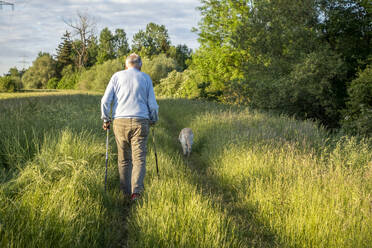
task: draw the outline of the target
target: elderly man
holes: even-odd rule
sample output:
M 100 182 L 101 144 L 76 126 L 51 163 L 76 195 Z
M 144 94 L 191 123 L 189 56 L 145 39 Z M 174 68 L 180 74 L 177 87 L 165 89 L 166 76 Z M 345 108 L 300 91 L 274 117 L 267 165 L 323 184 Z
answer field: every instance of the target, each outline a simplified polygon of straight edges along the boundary
M 118 153 L 118 166 L 120 178 L 120 188 L 127 197 L 133 200 L 139 197 L 144 189 L 144 180 L 146 169 L 146 146 L 149 133 L 149 125 L 155 123 L 158 119 L 158 106 L 155 97 L 152 81 L 149 75 L 140 71 L 142 64 L 141 57 L 133 53 L 126 58 L 126 69 L 115 73 L 112 77 L 106 89 L 101 101 L 101 108 L 102 118 L 104 122 L 103 129 L 106 130 L 110 128 L 111 120 L 109 116 L 112 103 L 112 109 L 113 129 L 117 145 Z

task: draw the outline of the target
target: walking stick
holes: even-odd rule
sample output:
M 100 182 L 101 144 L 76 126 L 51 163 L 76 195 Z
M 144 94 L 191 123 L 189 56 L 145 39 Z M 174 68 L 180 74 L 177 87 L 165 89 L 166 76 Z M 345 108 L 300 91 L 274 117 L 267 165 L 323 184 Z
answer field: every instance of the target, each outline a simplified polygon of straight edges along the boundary
M 107 133 L 106 138 L 106 162 L 105 177 L 105 191 L 106 193 L 107 178 L 107 174 L 108 158 L 108 145 L 109 141 L 108 143 L 109 139 L 109 130 L 107 127 L 106 135 Z
M 152 128 L 152 135 L 154 150 L 155 158 L 156 166 L 157 176 L 159 180 L 159 176 L 158 161 L 156 149 L 155 140 L 155 136 L 154 129 L 156 128 Z

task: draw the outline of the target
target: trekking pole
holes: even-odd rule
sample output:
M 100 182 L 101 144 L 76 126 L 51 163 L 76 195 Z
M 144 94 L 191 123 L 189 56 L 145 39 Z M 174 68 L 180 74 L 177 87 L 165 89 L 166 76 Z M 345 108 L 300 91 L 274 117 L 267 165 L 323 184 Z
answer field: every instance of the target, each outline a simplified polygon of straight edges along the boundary
M 107 133 L 106 138 L 106 162 L 105 177 L 105 186 L 104 188 L 106 193 L 107 178 L 107 174 L 108 160 L 108 145 L 109 141 L 108 143 L 109 139 L 109 130 L 107 127 L 106 135 Z
M 155 158 L 156 166 L 157 176 L 159 180 L 159 175 L 158 162 L 157 153 L 156 151 L 155 138 L 154 128 L 155 130 L 154 126 L 152 129 L 152 135 L 154 150 Z

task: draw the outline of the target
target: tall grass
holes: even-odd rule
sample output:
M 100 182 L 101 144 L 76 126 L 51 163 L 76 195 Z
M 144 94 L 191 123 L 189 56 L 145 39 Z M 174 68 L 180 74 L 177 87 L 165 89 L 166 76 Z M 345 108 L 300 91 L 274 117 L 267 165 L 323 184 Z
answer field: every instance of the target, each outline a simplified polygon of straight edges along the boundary
M 1 150 L 0 204 L 0 247 L 96 247 L 111 246 L 116 247 L 123 243 L 124 224 L 123 200 L 113 184 L 116 180 L 110 180 L 112 190 L 106 195 L 103 190 L 104 160 L 105 155 L 104 134 L 100 131 L 99 112 L 99 96 L 80 94 L 57 96 L 44 96 L 29 98 L 4 100 L 0 101 L 2 116 L 0 121 L 1 127 Z M 110 167 L 109 175 L 114 175 L 116 171 L 114 167 Z
M 298 121 L 285 117 L 272 116 L 239 108 L 224 109 L 218 106 L 201 107 L 199 103 L 192 104 L 179 102 L 166 110 L 170 123 L 171 117 L 188 109 L 186 114 L 176 125 L 179 129 L 187 125 L 193 129 L 196 137 L 194 153 L 189 166 L 200 178 L 200 184 L 214 191 L 217 196 L 222 198 L 221 202 L 229 216 L 240 222 L 240 228 L 236 228 L 236 234 L 248 246 L 319 247 L 369 247 L 372 243 L 372 214 L 371 179 L 372 163 L 371 140 L 334 136 L 328 134 L 326 130 L 318 127 L 315 123 Z M 253 225 L 262 225 L 263 229 Z
M 99 109 L 100 95 L 88 95 L 79 93 L 60 96 L 54 95 L 0 100 L 0 123 L 1 127 L 0 140 L 0 247 L 369 247 L 372 242 L 372 163 L 371 140 L 332 135 L 315 123 L 298 121 L 291 118 L 262 113 L 243 108 L 198 101 L 160 99 L 160 121 L 154 129 L 160 169 L 160 178 L 156 177 L 152 138 L 149 139 L 145 190 L 142 200 L 130 205 L 119 192 L 115 142 L 111 133 L 109 166 L 108 192 L 104 192 L 105 133 L 100 130 Z M 196 135 L 191 158 L 185 159 L 181 154 L 181 149 L 177 139 L 179 131 L 186 126 L 191 127 Z

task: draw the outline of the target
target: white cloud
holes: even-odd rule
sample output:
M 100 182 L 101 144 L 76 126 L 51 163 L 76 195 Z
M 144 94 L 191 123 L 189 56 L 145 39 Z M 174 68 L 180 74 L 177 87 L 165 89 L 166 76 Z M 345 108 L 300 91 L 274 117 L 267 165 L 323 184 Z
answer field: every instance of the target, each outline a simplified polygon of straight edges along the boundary
M 94 18 L 97 25 L 97 31 L 99 31 L 104 27 L 108 27 L 112 30 L 119 28 L 123 28 L 127 34 L 129 41 L 131 41 L 133 35 L 140 29 L 145 29 L 147 23 L 152 22 L 165 25 L 167 29 L 173 44 L 186 44 L 192 48 L 198 48 L 197 36 L 190 31 L 192 27 L 196 26 L 199 19 L 199 13 L 195 8 L 200 5 L 199 0 L 174 0 L 170 1 L 160 0 L 74 0 L 56 0 L 52 1 L 38 0 L 18 0 L 16 3 L 14 12 L 9 8 L 3 8 L 0 12 L 0 75 L 8 71 L 9 68 L 15 66 L 20 68 L 24 65 L 18 61 L 23 61 L 22 56 L 27 56 L 30 65 L 40 51 L 54 53 L 57 46 L 65 30 L 70 28 L 63 21 L 75 18 L 77 11 L 87 13 Z

